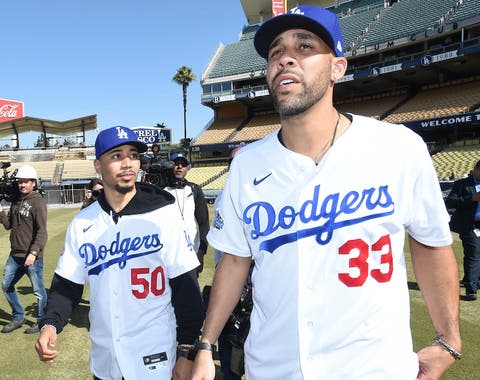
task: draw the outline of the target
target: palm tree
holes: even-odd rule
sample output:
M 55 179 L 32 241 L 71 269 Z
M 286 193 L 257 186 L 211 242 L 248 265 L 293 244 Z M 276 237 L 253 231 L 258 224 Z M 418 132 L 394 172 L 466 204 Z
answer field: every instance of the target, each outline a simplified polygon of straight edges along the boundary
M 176 75 L 172 78 L 174 82 L 182 86 L 183 98 L 184 120 L 184 140 L 183 142 L 185 147 L 188 148 L 187 143 L 187 129 L 186 122 L 187 100 L 187 89 L 189 85 L 192 81 L 196 79 L 195 75 L 190 68 L 186 66 L 181 66 L 177 71 Z

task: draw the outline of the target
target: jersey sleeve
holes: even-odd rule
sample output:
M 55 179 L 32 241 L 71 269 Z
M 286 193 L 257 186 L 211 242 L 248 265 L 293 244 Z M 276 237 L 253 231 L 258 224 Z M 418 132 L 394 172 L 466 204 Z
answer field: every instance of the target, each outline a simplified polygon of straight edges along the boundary
M 408 172 L 411 177 L 411 199 L 406 217 L 405 225 L 407 231 L 414 239 L 423 244 L 434 247 L 444 246 L 452 244 L 452 236 L 449 227 L 449 216 L 442 196 L 440 187 L 432 161 L 425 144 L 418 135 L 417 141 L 410 145 L 413 148 L 410 154 L 414 159 L 410 159 L 411 170 Z
M 238 158 L 232 162 L 226 183 L 215 211 L 212 224 L 207 237 L 208 242 L 217 250 L 231 254 L 244 257 L 251 257 L 251 252 L 245 234 L 244 226 L 242 218 L 242 209 L 240 203 L 240 195 L 242 190 L 239 188 L 241 183 L 240 178 L 241 172 Z
M 77 237 L 80 227 L 76 219 L 74 219 L 67 229 L 64 248 L 59 258 L 55 272 L 60 276 L 77 284 L 84 284 L 87 280 L 87 274 L 85 269 L 85 265 L 77 253 L 78 251 L 78 244 Z

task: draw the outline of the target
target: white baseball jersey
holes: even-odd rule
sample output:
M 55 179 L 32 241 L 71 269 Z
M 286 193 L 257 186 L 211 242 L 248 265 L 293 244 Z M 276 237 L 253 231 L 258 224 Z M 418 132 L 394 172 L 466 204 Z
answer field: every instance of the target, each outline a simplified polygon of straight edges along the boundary
M 168 280 L 195 268 L 199 265 L 196 255 L 188 241 L 177 206 L 173 204 L 142 214 L 121 216 L 116 223 L 96 202 L 83 210 L 74 218 L 67 231 L 65 249 L 57 264 L 56 273 L 65 278 L 78 284 L 89 283 L 90 295 L 90 337 L 92 342 L 90 360 L 92 372 L 103 380 L 118 380 L 123 377 L 127 380 L 170 379 L 176 356 L 176 321 L 171 301 L 171 289 Z
M 254 256 L 255 262 L 253 274 L 254 303 L 250 332 L 245 345 L 247 379 L 252 380 L 284 379 L 335 380 L 414 380 L 418 370 L 418 358 L 413 351 L 409 320 L 409 301 L 404 251 L 405 230 L 417 241 L 430 246 L 451 245 L 452 237 L 448 227 L 448 217 L 433 166 L 425 145 L 419 136 L 403 126 L 387 124 L 366 117 L 354 116 L 351 126 L 316 166 L 310 158 L 286 149 L 279 141 L 276 132 L 241 149 L 233 161 L 223 193 L 220 207 L 208 236 L 209 243 L 221 251 L 244 257 Z

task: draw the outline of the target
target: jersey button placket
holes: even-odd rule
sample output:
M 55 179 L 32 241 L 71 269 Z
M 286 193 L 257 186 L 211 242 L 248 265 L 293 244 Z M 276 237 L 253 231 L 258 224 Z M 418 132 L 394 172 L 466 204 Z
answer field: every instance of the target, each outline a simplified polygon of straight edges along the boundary
M 110 306 L 112 319 L 111 317 L 112 331 L 112 335 L 114 338 L 115 342 L 120 342 L 119 329 L 119 312 L 118 314 L 120 300 L 119 293 L 117 289 L 113 288 L 111 292 L 111 304 Z
M 298 338 L 300 366 L 301 366 L 303 372 L 310 373 L 313 358 L 310 353 L 309 340 L 310 342 L 311 329 L 310 325 L 312 324 L 309 307 L 310 300 L 313 295 L 312 286 L 306 273 L 309 273 L 308 262 L 304 254 L 313 248 L 310 238 L 305 238 L 297 240 L 297 244 L 298 280 L 298 299 L 297 303 L 299 319 Z M 297 226 L 298 230 L 302 230 L 308 227 L 297 220 Z M 299 199 L 297 209 L 301 209 L 302 202 Z

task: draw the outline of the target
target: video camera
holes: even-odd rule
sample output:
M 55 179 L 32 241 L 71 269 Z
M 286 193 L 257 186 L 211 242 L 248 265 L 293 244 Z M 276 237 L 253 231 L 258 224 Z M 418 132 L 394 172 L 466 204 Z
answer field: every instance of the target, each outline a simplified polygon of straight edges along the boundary
M 244 287 L 239 301 L 226 323 L 222 333 L 227 340 L 235 347 L 242 348 L 250 329 L 250 316 L 253 308 L 252 291 L 252 287 L 250 283 L 246 283 Z
M 162 188 L 169 186 L 172 180 L 174 163 L 167 158 L 156 154 L 151 155 L 149 154 L 144 154 L 140 156 L 141 163 L 141 167 L 145 174 L 143 181 L 151 184 L 156 185 Z
M 17 181 L 16 176 L 17 168 L 13 173 L 9 175 L 9 171 L 7 169 L 11 166 L 11 162 L 5 162 L 1 161 L 0 164 L 0 168 L 3 169 L 3 174 L 0 180 L 0 200 L 5 200 L 11 202 L 16 199 L 19 195 Z

